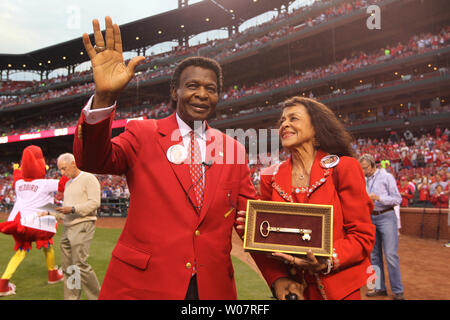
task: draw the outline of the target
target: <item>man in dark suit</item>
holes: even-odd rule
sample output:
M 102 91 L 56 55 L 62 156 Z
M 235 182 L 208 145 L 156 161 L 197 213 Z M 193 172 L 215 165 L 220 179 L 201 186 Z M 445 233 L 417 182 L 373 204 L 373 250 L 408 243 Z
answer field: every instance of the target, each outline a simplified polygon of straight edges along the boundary
M 176 112 L 167 118 L 159 120 L 130 121 L 122 134 L 111 140 L 111 124 L 114 117 L 115 101 L 132 77 L 136 66 L 142 61 L 144 57 L 134 57 L 126 67 L 123 62 L 121 37 L 119 27 L 112 24 L 111 18 L 106 17 L 106 31 L 104 40 L 97 20 L 93 20 L 95 43 L 93 47 L 87 34 L 83 35 L 84 44 L 92 63 L 95 85 L 95 93 L 83 110 L 75 132 L 74 149 L 77 165 L 83 170 L 98 173 L 125 174 L 130 192 L 130 205 L 126 224 L 116 245 L 100 293 L 99 299 L 237 299 L 232 262 L 230 258 L 232 230 L 236 220 L 237 212 L 246 208 L 247 199 L 255 199 L 255 191 L 251 181 L 244 147 L 233 139 L 210 127 L 206 121 L 214 112 L 222 86 L 222 69 L 215 60 L 201 57 L 188 58 L 178 65 L 173 76 L 171 86 L 171 100 Z

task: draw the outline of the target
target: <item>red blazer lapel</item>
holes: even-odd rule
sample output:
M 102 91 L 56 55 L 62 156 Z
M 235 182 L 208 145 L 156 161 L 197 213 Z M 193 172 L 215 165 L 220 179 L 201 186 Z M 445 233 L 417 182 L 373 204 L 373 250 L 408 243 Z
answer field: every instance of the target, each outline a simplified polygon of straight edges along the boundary
M 278 170 L 274 175 L 272 181 L 272 185 L 273 189 L 277 192 L 278 196 L 281 197 L 280 201 L 282 200 L 290 202 L 292 201 L 291 190 L 292 186 L 291 182 L 292 162 L 290 157 L 279 165 Z
M 193 195 L 191 187 L 192 183 L 188 165 L 184 163 L 179 164 L 171 163 L 167 157 L 167 152 L 170 147 L 176 144 L 180 144 L 183 145 L 182 137 L 179 131 L 178 125 L 176 119 L 175 113 L 174 113 L 167 118 L 162 119 L 157 121 L 158 129 L 160 136 L 158 140 L 164 154 L 180 184 L 184 190 L 187 195 L 188 191 L 189 191 L 190 200 L 193 201 Z
M 321 161 L 321 159 L 327 155 L 329 154 L 323 151 L 319 150 L 318 150 L 316 154 L 316 156 L 311 169 L 310 180 L 308 192 L 308 197 L 318 188 L 324 183 L 332 170 L 333 169 L 328 169 L 324 168 L 320 165 Z
M 207 123 L 206 140 L 206 147 L 205 162 L 212 165 L 205 167 L 205 184 L 203 204 L 200 214 L 200 223 L 205 216 L 214 198 L 221 176 L 222 171 L 224 167 L 223 165 L 225 157 L 224 150 L 224 138 L 221 132 L 212 128 Z

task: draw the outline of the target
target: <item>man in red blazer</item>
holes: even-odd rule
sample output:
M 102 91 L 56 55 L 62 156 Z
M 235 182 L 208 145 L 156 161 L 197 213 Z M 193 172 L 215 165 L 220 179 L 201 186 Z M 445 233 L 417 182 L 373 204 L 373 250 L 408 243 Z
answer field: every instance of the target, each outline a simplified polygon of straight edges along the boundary
M 171 101 L 177 112 L 167 118 L 159 120 L 130 121 L 122 134 L 111 139 L 111 124 L 114 117 L 115 102 L 120 92 L 132 78 L 134 69 L 144 57 L 136 57 L 124 66 L 119 27 L 112 24 L 111 18 L 106 17 L 106 44 L 101 33 L 98 21 L 93 21 L 96 46 L 92 46 L 87 34 L 83 35 L 84 44 L 92 63 L 96 92 L 84 109 L 78 123 L 74 141 L 74 153 L 77 164 L 82 170 L 103 174 L 125 174 L 130 192 L 130 203 L 127 221 L 113 253 L 98 299 L 237 299 L 233 268 L 230 256 L 232 231 L 238 210 L 245 210 L 247 199 L 255 199 L 255 191 L 251 181 L 244 147 L 233 139 L 210 127 L 206 121 L 214 112 L 222 85 L 222 72 L 218 63 L 210 59 L 199 57 L 186 59 L 177 66 L 171 82 Z M 189 164 L 190 155 L 200 158 L 193 165 Z

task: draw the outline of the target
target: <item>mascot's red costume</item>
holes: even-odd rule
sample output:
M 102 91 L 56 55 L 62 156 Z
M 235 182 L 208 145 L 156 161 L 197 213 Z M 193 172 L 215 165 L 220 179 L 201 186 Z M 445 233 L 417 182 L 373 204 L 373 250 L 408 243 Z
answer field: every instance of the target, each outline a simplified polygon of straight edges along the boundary
M 68 179 L 63 176 L 60 180 L 52 179 L 45 179 L 46 165 L 42 150 L 37 146 L 31 145 L 24 149 L 22 157 L 20 169 L 15 169 L 13 175 L 13 185 L 16 195 L 16 201 L 7 221 L 0 224 L 0 232 L 7 234 L 12 235 L 15 241 L 15 254 L 10 260 L 5 271 L 0 279 L 0 296 L 15 294 L 15 285 L 9 282 L 16 269 L 24 259 L 27 253 L 32 247 L 32 243 L 35 242 L 37 249 L 43 249 L 46 259 L 48 270 L 48 284 L 56 283 L 63 280 L 62 272 L 55 266 L 53 244 L 53 237 L 56 232 L 57 223 L 55 217 L 51 215 L 40 217 L 37 214 L 42 211 L 41 207 L 49 203 L 54 203 L 54 192 L 63 192 L 65 183 Z

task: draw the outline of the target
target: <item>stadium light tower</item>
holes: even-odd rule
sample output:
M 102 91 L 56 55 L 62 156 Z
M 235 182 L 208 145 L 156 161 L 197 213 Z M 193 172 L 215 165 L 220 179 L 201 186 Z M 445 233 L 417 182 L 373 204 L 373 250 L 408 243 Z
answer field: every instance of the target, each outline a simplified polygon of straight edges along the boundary
M 179 46 L 183 46 L 185 47 L 189 46 L 189 38 L 183 35 L 179 37 L 178 42 Z M 178 9 L 181 9 L 185 7 L 188 7 L 188 0 L 178 0 Z M 180 28 L 181 28 L 180 32 L 183 33 L 184 33 L 184 25 L 181 25 Z
M 229 14 L 230 14 L 232 20 L 234 21 L 236 17 L 235 18 L 234 10 L 225 8 L 225 7 L 220 4 L 216 1 L 214 0 L 210 0 L 211 2 L 224 11 Z M 228 26 L 228 36 L 231 38 L 233 34 L 239 33 L 238 32 L 239 24 L 237 23 L 233 24 Z
M 178 8 L 180 9 L 188 6 L 188 0 L 178 0 Z

